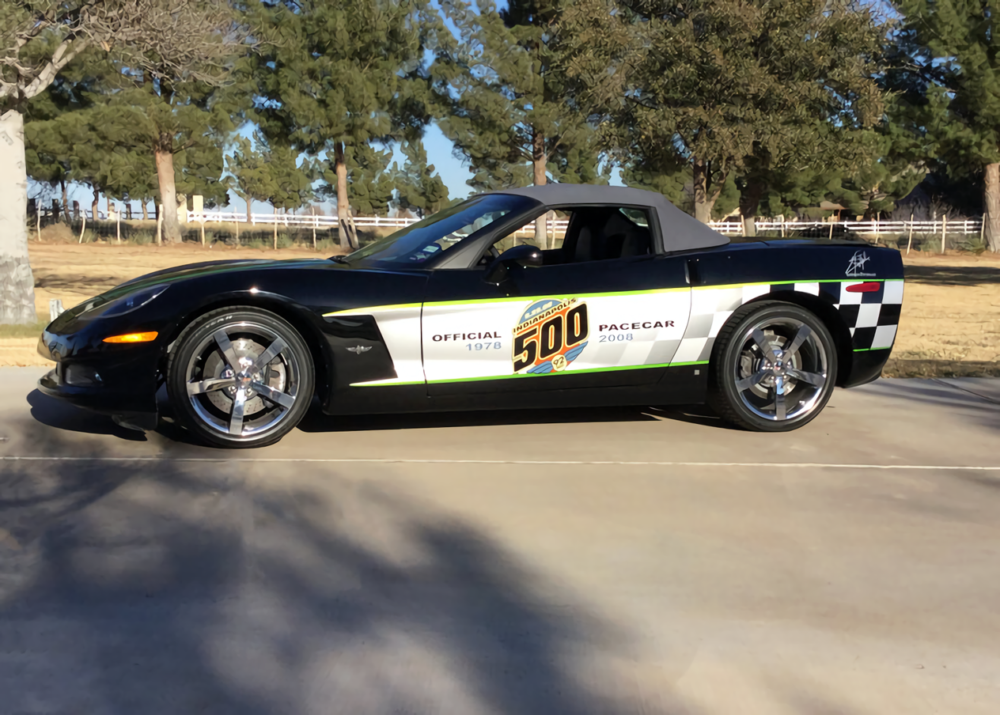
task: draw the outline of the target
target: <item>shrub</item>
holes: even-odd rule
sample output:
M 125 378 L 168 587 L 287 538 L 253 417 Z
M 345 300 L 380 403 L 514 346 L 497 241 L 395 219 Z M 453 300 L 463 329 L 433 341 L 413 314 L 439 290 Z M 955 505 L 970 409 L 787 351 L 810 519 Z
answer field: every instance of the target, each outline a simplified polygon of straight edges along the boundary
M 979 255 L 983 253 L 987 250 L 987 244 L 984 238 L 977 236 L 970 236 L 972 237 L 967 237 L 959 244 L 959 250 Z
M 141 246 L 148 245 L 155 243 L 156 238 L 154 233 L 147 231 L 135 231 L 128 234 L 125 240 L 129 243 Z

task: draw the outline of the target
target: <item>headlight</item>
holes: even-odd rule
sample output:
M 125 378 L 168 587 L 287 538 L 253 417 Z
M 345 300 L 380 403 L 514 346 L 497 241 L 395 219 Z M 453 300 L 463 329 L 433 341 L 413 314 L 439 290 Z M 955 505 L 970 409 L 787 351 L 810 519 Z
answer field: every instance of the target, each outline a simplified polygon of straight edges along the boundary
M 165 284 L 137 291 L 105 303 L 90 304 L 79 317 L 91 318 L 120 316 L 141 308 L 162 294 L 169 286 Z

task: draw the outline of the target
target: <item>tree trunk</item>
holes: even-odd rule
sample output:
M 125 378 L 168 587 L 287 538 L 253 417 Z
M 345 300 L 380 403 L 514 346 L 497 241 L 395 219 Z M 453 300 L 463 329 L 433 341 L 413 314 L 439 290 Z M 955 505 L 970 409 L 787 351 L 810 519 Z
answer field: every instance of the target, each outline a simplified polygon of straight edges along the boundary
M 753 179 L 747 179 L 746 184 L 741 191 L 740 200 L 740 212 L 743 218 L 744 235 L 748 237 L 756 237 L 756 219 L 761 199 L 764 193 L 765 186 L 761 181 Z
M 336 142 L 334 146 L 334 165 L 337 183 L 336 189 L 337 193 L 337 209 L 340 243 L 340 247 L 345 250 L 350 250 L 358 245 L 353 231 L 353 226 L 349 214 L 349 203 L 347 191 L 347 170 L 344 155 L 344 143 Z
M 543 134 L 536 132 L 533 137 L 532 151 L 533 179 L 535 186 L 543 186 L 547 184 L 547 155 L 545 149 L 545 139 Z M 536 219 L 535 228 L 535 241 L 537 246 L 544 250 L 549 249 L 548 222 L 548 214 L 546 213 Z
M 248 223 L 252 223 L 252 214 L 251 203 L 252 199 L 248 196 L 246 199 L 247 209 L 246 217 Z
M 27 178 L 26 173 L 23 116 L 14 109 L 0 116 L 0 324 L 33 324 L 37 322 L 35 307 L 34 284 L 29 259 L 27 233 Z
M 161 135 L 160 140 L 154 150 L 160 196 L 160 202 L 163 207 L 163 242 L 177 244 L 181 243 L 182 239 L 178 216 L 178 207 L 176 191 L 172 149 L 172 138 L 167 134 Z
M 987 165 L 985 173 L 984 202 L 986 221 L 984 234 L 988 249 L 993 252 L 1000 253 L 1000 164 L 995 163 Z
M 147 203 L 144 199 L 141 204 L 142 208 L 142 216 L 144 221 L 148 221 L 149 217 Z
M 60 180 L 62 197 L 62 209 L 63 221 L 68 224 L 70 221 L 67 183 L 64 179 Z
M 711 221 L 714 204 L 718 197 L 718 191 L 712 191 L 711 163 L 699 158 L 695 158 L 693 165 L 695 218 L 699 221 L 706 224 Z
M 100 196 L 99 191 L 95 186 L 94 190 L 94 194 L 92 202 L 92 220 L 96 222 L 99 216 L 99 202 Z

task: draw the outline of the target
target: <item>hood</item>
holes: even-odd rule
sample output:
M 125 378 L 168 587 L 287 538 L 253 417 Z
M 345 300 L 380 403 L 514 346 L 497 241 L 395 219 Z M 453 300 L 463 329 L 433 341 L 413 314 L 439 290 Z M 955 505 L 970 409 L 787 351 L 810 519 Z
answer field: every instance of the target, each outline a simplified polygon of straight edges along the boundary
M 185 278 L 191 278 L 250 268 L 260 269 L 290 267 L 301 265 L 320 264 L 328 264 L 327 259 L 287 259 L 281 260 L 259 259 L 238 259 L 234 260 L 221 260 L 196 263 L 165 269 L 144 275 L 121 284 L 104 295 L 115 293 L 122 295 L 119 291 L 125 288 L 133 290 Z
M 250 270 L 266 270 L 270 268 L 285 268 L 297 266 L 319 265 L 330 266 L 335 265 L 325 259 L 290 259 L 283 260 L 246 259 L 242 260 L 225 260 L 196 263 L 167 269 L 147 274 L 121 284 L 64 312 L 49 326 L 54 328 L 64 325 L 84 313 L 135 292 L 156 286 L 192 278 L 233 271 Z

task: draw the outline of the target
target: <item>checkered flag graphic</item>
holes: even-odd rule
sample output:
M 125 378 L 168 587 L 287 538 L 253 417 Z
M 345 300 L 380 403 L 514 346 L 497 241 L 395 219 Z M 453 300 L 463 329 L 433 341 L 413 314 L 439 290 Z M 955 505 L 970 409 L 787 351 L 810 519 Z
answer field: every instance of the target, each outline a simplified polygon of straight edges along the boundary
M 692 305 L 689 323 L 674 359 L 673 363 L 704 362 L 710 359 L 715 340 L 723 325 L 738 308 L 751 301 L 770 294 L 793 291 L 819 297 L 831 303 L 840 313 L 851 332 L 854 350 L 865 350 L 891 348 L 897 331 L 903 295 L 903 280 L 871 281 L 858 280 L 849 282 L 840 281 L 767 284 L 698 289 L 692 290 Z M 848 287 L 866 284 L 878 288 L 864 292 L 851 291 Z

